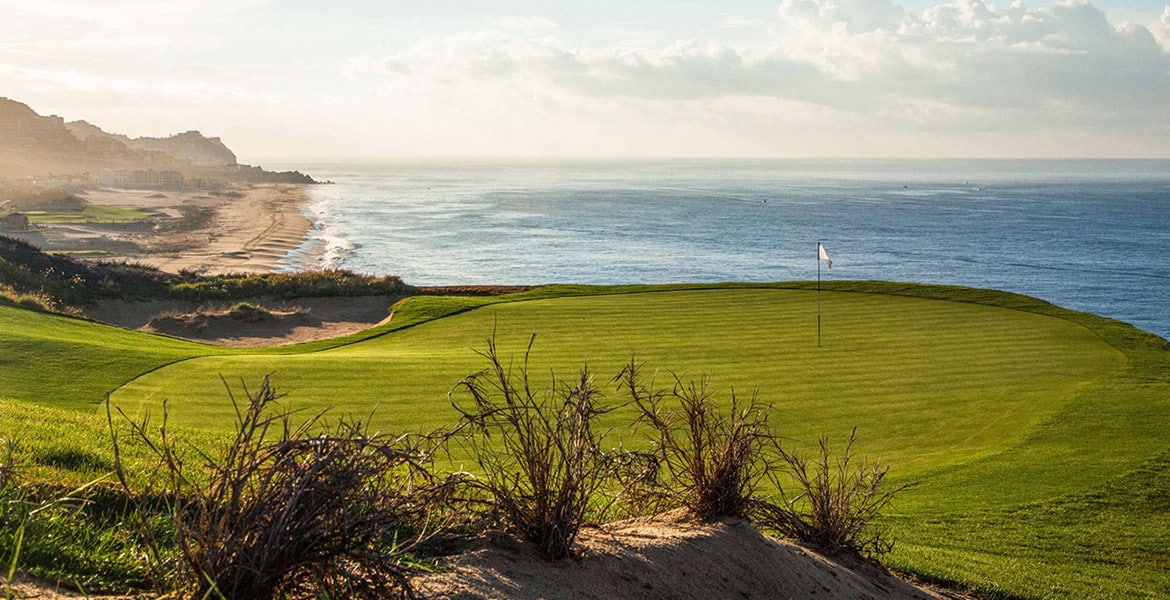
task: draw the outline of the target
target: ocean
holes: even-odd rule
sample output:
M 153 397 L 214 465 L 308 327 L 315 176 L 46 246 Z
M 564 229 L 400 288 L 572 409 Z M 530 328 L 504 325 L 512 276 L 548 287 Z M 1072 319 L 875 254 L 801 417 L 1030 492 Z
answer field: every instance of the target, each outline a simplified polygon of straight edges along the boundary
M 304 209 L 316 226 L 304 243 L 282 263 L 285 270 L 325 267 L 399 276 L 414 285 L 588 283 L 592 284 L 812 280 L 817 274 L 816 243 L 822 242 L 834 264 L 820 272 L 823 279 L 873 279 L 996 288 L 1034 296 L 1066 307 L 1114 317 L 1170 339 L 1170 161 L 870 160 L 636 160 L 549 162 L 489 161 L 438 161 L 298 164 L 292 167 L 334 184 L 310 187 L 311 202 Z

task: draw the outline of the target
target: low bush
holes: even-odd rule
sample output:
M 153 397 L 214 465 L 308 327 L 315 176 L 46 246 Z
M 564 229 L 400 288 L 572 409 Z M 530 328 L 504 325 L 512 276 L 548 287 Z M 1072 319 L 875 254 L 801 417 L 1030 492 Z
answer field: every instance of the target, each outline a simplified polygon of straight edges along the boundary
M 267 273 L 251 275 L 224 275 L 208 277 L 188 273 L 185 280 L 171 284 L 169 296 L 181 300 L 203 301 L 216 300 L 234 300 L 263 297 L 286 299 L 305 297 L 336 297 L 370 295 L 398 295 L 410 293 L 413 289 L 394 276 L 377 277 L 357 274 L 343 270 L 317 270 L 292 273 Z
M 244 302 L 236 304 L 229 309 L 226 314 L 229 318 L 247 323 L 257 323 L 265 321 L 272 318 L 273 314 L 265 308 L 252 303 Z
M 855 455 L 856 427 L 840 452 L 835 458 L 827 437 L 820 437 L 817 454 L 812 459 L 797 453 L 782 451 L 782 458 L 795 486 L 795 491 L 779 490 L 780 503 L 767 505 L 758 514 L 758 520 L 762 526 L 830 554 L 879 555 L 888 552 L 893 546 L 877 523 L 877 518 L 897 494 L 913 484 L 890 487 L 884 482 L 890 467 L 860 460 Z
M 547 560 L 571 557 L 576 536 L 600 493 L 624 479 L 623 474 L 637 468 L 633 455 L 619 451 L 605 452 L 602 447 L 604 436 L 595 429 L 597 419 L 611 409 L 601 405 L 602 395 L 586 365 L 571 382 L 553 382 L 547 391 L 535 392 L 529 378 L 528 361 L 532 346 L 531 339 L 523 364 L 516 373 L 503 365 L 493 338 L 482 355 L 489 363 L 489 368 L 463 379 L 450 394 L 452 404 L 459 412 L 467 435 L 462 438 L 480 467 L 482 478 L 474 483 L 487 494 L 509 528 L 536 546 Z
M 42 300 L 54 309 L 82 306 L 103 299 L 119 299 L 133 301 L 161 300 L 228 301 L 262 298 L 290 299 L 294 298 L 378 295 L 410 295 L 417 290 L 394 276 L 367 276 L 344 270 L 320 270 L 290 273 L 204 275 L 190 270 L 172 274 L 142 265 L 113 261 L 83 261 L 60 255 L 50 255 L 24 241 L 0 236 L 0 280 L 15 293 Z
M 444 501 L 453 484 L 433 479 L 425 462 L 429 457 L 419 438 L 409 436 L 389 437 L 369 432 L 363 422 L 325 422 L 322 414 L 294 426 L 290 412 L 276 412 L 277 394 L 266 379 L 241 405 L 232 397 L 239 416 L 235 436 L 219 453 L 199 453 L 201 470 L 189 466 L 166 426 L 165 406 L 162 424 L 155 434 L 146 422 L 127 421 L 133 441 L 148 446 L 157 459 L 158 473 L 143 489 L 133 489 L 122 466 L 119 433 L 110 416 L 117 473 L 127 494 L 148 503 L 151 498 L 167 498 L 175 538 L 173 546 L 159 539 L 155 525 L 145 522 L 140 529 L 151 548 L 156 577 L 200 598 L 352 597 L 356 595 L 384 598 L 413 596 L 404 562 L 409 552 L 434 532 L 432 526 L 444 513 Z
M 4 284 L 0 284 L 0 304 L 7 305 L 39 312 L 52 312 L 57 308 L 57 304 L 54 299 L 42 293 L 32 292 L 20 292 L 10 286 Z
M 779 448 L 769 426 L 770 406 L 762 403 L 755 394 L 745 403 L 732 390 L 728 407 L 721 409 L 706 378 L 685 383 L 676 375 L 671 390 L 653 389 L 653 383 L 645 384 L 638 362 L 632 359 L 614 380 L 620 390 L 625 388 L 639 412 L 638 421 L 649 425 L 653 453 L 665 476 L 659 489 L 671 505 L 683 505 L 702 519 L 710 521 L 725 516 L 746 517 L 753 511 L 761 485 L 776 461 Z

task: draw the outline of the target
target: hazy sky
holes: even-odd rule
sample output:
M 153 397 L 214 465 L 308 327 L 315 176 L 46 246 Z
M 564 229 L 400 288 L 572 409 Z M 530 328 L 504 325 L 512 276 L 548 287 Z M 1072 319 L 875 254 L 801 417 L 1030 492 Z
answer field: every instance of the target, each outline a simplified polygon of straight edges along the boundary
M 70 120 L 85 119 L 108 130 L 136 136 L 161 136 L 192 128 L 221 138 L 247 163 L 278 159 L 461 156 L 805 156 L 1170 157 L 1170 4 L 1162 0 L 1075 0 L 1018 2 L 903 0 L 595 0 L 573 2 L 546 0 L 333 0 L 0 0 L 0 94 Z

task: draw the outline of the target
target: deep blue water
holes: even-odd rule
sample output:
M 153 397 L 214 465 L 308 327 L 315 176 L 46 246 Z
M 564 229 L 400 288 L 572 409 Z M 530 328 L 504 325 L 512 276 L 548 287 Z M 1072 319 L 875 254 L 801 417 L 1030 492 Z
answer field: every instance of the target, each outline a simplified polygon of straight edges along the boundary
M 312 187 L 309 210 L 319 229 L 287 262 L 287 267 L 330 266 L 377 274 L 394 274 L 415 285 L 582 283 L 636 283 L 805 280 L 816 278 L 816 242 L 823 242 L 834 264 L 821 275 L 828 279 L 873 279 L 950 284 L 1005 289 L 1126 321 L 1170 338 L 1170 161 L 764 161 L 694 160 L 539 163 L 503 162 L 404 162 L 380 164 L 302 164 L 295 167 L 336 184 Z

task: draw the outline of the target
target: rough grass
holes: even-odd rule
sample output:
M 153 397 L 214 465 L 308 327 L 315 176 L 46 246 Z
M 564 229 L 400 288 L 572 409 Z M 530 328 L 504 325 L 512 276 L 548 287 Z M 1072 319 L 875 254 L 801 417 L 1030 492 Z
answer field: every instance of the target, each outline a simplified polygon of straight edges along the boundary
M 445 395 L 454 383 L 481 366 L 474 351 L 495 329 L 501 354 L 521 358 L 528 335 L 539 332 L 532 373 L 573 370 L 585 359 L 599 376 L 615 375 L 633 351 L 642 361 L 745 393 L 759 387 L 761 400 L 775 404 L 774 420 L 789 447 L 813 448 L 819 435 L 843 436 L 855 424 L 860 431 L 859 454 L 892 465 L 891 482 L 920 481 L 920 485 L 900 495 L 888 520 L 896 546 L 886 560 L 898 568 L 1008 598 L 1163 597 L 1170 594 L 1167 574 L 1170 480 L 1165 431 L 1170 430 L 1170 348 L 1165 341 L 1115 321 L 1065 310 L 1032 299 L 986 290 L 846 281 L 825 286 L 823 348 L 816 349 L 815 296 L 808 284 L 600 288 L 559 286 L 501 298 L 412 298 L 401 305 L 389 325 L 344 340 L 258 351 L 225 351 L 158 338 L 100 333 L 91 326 L 32 320 L 31 313 L 0 307 L 0 344 L 25 354 L 0 354 L 1 394 L 76 407 L 95 402 L 91 391 L 129 381 L 114 394 L 115 403 L 130 411 L 146 410 L 169 397 L 175 421 L 215 429 L 231 422 L 222 398 L 204 393 L 219 376 L 254 379 L 271 372 L 294 406 L 318 408 L 347 399 L 341 410 L 366 415 L 373 407 L 400 427 L 428 430 L 453 420 Z M 605 417 L 611 426 L 631 420 L 619 410 Z M 58 364 L 54 356 L 63 346 L 75 359 Z M 28 364 L 44 365 L 30 379 Z M 199 357 L 163 366 L 182 356 Z
M 150 267 L 124 262 L 81 261 L 62 254 L 48 254 L 25 242 L 0 235 L 0 280 L 15 292 L 39 294 L 51 298 L 54 306 L 76 308 L 100 299 L 111 298 L 134 301 L 169 299 L 204 301 L 209 300 L 238 300 L 258 298 L 282 298 L 381 295 L 408 295 L 416 291 L 394 276 L 365 276 L 342 270 L 320 270 L 290 273 L 202 275 L 187 271 L 172 275 Z
M 0 402 L 0 440 L 12 446 L 15 471 L 0 491 L 0 552 L 6 573 L 14 553 L 21 522 L 25 526 L 16 564 L 21 572 L 91 593 L 123 593 L 131 589 L 146 589 L 151 583 L 145 548 L 134 535 L 135 520 L 112 476 L 114 458 L 104 417 L 7 400 Z M 141 476 L 150 472 L 150 463 L 139 446 L 123 456 L 133 472 Z M 214 435 L 187 432 L 182 438 L 209 447 L 219 441 Z

